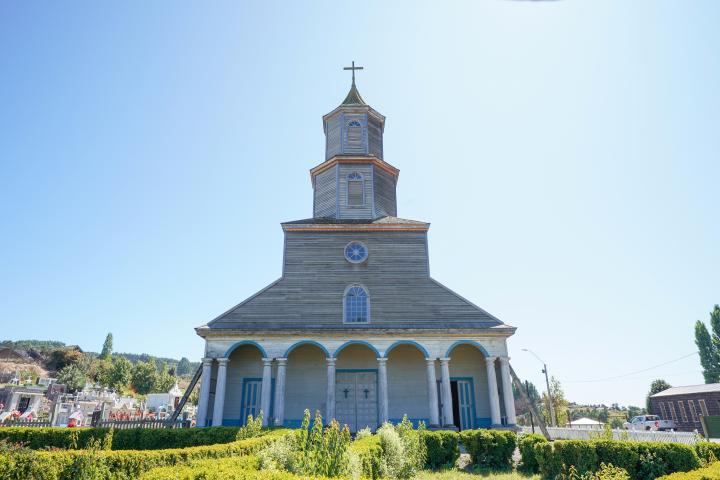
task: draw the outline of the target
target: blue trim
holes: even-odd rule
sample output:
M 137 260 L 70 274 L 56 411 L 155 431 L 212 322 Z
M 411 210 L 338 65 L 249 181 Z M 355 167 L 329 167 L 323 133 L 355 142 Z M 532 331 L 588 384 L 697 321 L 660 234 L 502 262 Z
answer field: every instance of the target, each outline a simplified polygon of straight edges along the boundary
M 486 349 L 482 345 L 475 341 L 471 340 L 461 340 L 454 343 L 450 346 L 446 352 L 445 356 L 450 357 L 452 352 L 457 346 L 465 344 L 474 346 L 482 352 L 484 356 L 488 357 L 490 356 Z
M 290 353 L 299 346 L 308 344 L 309 345 L 313 345 L 318 347 L 325 353 L 326 357 L 330 357 L 330 354 L 326 347 L 316 341 L 312 340 L 303 340 L 298 342 L 297 342 L 290 346 L 285 353 L 284 356 L 286 359 Z
M 384 354 L 386 358 L 390 352 L 395 348 L 400 345 L 412 345 L 416 347 L 424 356 L 424 358 L 429 358 L 430 356 L 426 349 L 423 346 L 416 342 L 411 340 L 401 340 L 396 342 L 386 349 Z
M 377 373 L 379 369 L 336 369 L 336 373 L 343 373 L 362 372 L 373 372 Z
M 426 426 L 430 425 L 430 420 L 427 418 L 408 418 L 408 420 L 412 423 L 414 428 L 418 428 L 419 422 L 424 422 Z M 389 422 L 396 425 L 402 422 L 402 418 L 392 418 L 388 419 Z
M 261 353 L 263 358 L 269 358 L 264 348 L 258 343 L 254 341 L 250 340 L 243 340 L 234 344 L 225 352 L 224 357 L 229 357 L 234 350 L 243 345 L 252 345 L 259 349 Z
M 475 428 L 489 428 L 492 426 L 491 423 L 491 418 L 487 417 L 476 417 L 475 420 Z
M 359 345 L 364 345 L 370 348 L 376 354 L 379 359 L 381 356 L 379 352 L 373 345 L 366 341 L 358 340 L 351 340 L 346 342 L 336 349 L 333 355 L 336 358 L 341 351 L 348 346 L 356 344 Z

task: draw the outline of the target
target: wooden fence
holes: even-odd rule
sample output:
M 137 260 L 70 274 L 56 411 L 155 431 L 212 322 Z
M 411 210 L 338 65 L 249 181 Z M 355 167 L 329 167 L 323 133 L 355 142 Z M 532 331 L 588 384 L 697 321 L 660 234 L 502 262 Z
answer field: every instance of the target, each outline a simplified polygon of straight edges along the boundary
M 186 428 L 190 426 L 190 422 L 188 421 L 179 420 L 172 422 L 165 420 L 146 420 L 101 420 L 97 422 L 95 426 L 107 428 L 112 427 L 116 429 L 124 429 L 143 428 L 152 429 L 175 428 Z
M 51 426 L 51 422 L 48 420 L 29 420 L 11 419 L 7 419 L 3 422 L 0 422 L 0 427 L 47 427 Z
M 618 440 L 641 441 L 671 442 L 692 445 L 704 439 L 697 432 L 655 431 L 623 430 L 621 429 L 612 429 L 613 439 Z M 600 437 L 605 434 L 602 429 L 578 428 L 548 427 L 547 430 L 553 440 L 558 439 L 587 440 Z M 532 433 L 531 427 L 524 426 L 522 429 L 523 433 Z

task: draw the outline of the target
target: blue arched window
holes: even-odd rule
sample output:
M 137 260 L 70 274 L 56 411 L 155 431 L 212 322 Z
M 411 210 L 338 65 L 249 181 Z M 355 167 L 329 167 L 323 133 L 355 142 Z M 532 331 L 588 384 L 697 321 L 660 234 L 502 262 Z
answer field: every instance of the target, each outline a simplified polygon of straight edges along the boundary
M 346 290 L 344 296 L 344 323 L 368 323 L 370 318 L 369 313 L 369 296 L 365 288 L 359 285 L 351 285 Z
M 364 203 L 364 185 L 363 176 L 358 172 L 353 172 L 347 175 L 347 206 L 362 206 Z

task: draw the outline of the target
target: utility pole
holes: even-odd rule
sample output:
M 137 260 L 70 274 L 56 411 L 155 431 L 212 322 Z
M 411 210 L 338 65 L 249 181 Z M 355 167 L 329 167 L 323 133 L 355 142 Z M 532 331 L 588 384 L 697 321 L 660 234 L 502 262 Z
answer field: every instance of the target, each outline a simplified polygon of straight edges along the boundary
M 528 349 L 522 349 L 522 350 L 530 353 L 538 359 L 543 365 L 542 373 L 544 373 L 546 382 L 548 401 L 549 405 L 548 405 L 550 413 L 551 419 L 551 425 L 556 428 L 557 424 L 557 420 L 551 392 L 550 387 L 548 371 L 546 363 L 536 354 L 532 350 Z
M 528 407 L 530 418 L 531 423 L 532 433 L 535 433 L 535 429 L 532 410 L 530 406 L 528 401 Z M 530 396 L 529 383 L 526 379 L 525 383 L 527 398 L 529 399 L 531 398 Z

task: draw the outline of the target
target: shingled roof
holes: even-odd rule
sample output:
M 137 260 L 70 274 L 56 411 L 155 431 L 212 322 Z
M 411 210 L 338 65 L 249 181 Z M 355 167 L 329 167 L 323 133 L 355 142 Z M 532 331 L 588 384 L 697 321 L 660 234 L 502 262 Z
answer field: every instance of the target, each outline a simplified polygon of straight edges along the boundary
M 365 101 L 362 98 L 354 82 L 353 83 L 350 90 L 346 97 L 341 104 L 341 106 L 363 106 L 367 105 Z

